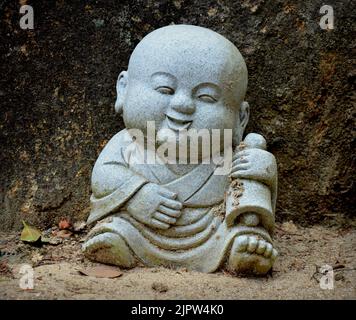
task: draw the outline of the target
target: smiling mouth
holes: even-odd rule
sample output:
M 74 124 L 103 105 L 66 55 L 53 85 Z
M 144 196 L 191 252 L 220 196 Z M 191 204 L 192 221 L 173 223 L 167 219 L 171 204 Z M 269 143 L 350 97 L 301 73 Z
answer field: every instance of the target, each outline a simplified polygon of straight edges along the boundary
M 168 122 L 168 127 L 173 130 L 178 131 L 186 129 L 188 129 L 191 124 L 194 121 L 190 120 L 190 121 L 185 120 L 181 120 L 173 118 L 167 115 L 166 114 L 167 124 Z

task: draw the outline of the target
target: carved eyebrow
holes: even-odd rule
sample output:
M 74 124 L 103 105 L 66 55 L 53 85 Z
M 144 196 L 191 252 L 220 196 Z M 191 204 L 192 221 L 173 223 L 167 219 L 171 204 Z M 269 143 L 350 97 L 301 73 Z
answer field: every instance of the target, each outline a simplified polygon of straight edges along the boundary
M 161 78 L 166 78 L 167 80 L 167 78 L 175 84 L 177 83 L 177 81 L 176 77 L 169 73 L 165 72 L 156 72 L 151 75 L 151 79 L 153 80 Z
M 193 92 L 196 93 L 200 90 L 205 89 L 209 89 L 214 90 L 219 96 L 221 93 L 221 88 L 217 85 L 213 83 L 207 82 L 197 85 L 193 90 Z

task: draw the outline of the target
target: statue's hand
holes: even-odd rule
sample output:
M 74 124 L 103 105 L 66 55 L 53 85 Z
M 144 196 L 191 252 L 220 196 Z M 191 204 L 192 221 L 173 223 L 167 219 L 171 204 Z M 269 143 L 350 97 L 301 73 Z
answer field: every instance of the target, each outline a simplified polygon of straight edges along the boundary
M 233 157 L 231 175 L 232 178 L 238 178 L 256 180 L 264 183 L 271 187 L 276 183 L 277 171 L 277 166 L 275 158 L 271 153 L 264 150 L 255 148 L 251 148 L 237 152 Z
M 157 184 L 152 183 L 148 183 L 141 188 L 129 201 L 127 207 L 127 211 L 135 218 L 139 221 L 147 225 L 160 229 L 168 229 L 172 225 L 176 223 L 176 219 L 181 215 L 182 203 L 176 200 L 177 194 Z

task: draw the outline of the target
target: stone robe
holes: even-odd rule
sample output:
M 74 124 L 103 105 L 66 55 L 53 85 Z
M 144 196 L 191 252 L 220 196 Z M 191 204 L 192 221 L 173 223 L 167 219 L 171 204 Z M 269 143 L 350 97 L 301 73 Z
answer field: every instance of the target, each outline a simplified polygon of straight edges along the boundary
M 184 267 L 204 272 L 213 272 L 221 265 L 235 237 L 242 234 L 256 234 L 272 243 L 270 236 L 274 222 L 274 199 L 269 190 L 264 193 L 268 196 L 262 197 L 266 210 L 259 214 L 263 225 L 253 228 L 226 222 L 223 203 L 230 183 L 228 176 L 214 174 L 216 167 L 214 163 L 197 165 L 194 169 L 180 177 L 163 164 L 142 164 L 142 151 L 129 134 L 125 128 L 112 138 L 101 153 L 93 169 L 92 180 L 91 212 L 87 222 L 89 224 L 110 216 L 110 222 L 103 220 L 100 227 L 101 232 L 112 232 L 120 235 L 138 259 L 148 266 L 155 266 L 159 265 L 177 267 Z M 147 182 L 157 183 L 178 194 L 178 199 L 183 205 L 182 214 L 177 220 L 176 224 L 165 230 L 156 229 L 139 222 L 126 211 L 126 202 Z M 261 184 L 257 182 L 246 191 L 252 193 L 260 192 Z

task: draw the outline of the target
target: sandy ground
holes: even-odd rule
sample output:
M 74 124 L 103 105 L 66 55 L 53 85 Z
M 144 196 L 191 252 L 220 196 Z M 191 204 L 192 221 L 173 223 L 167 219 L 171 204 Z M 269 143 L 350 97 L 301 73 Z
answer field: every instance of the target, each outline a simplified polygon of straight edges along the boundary
M 131 270 L 123 270 L 122 276 L 112 279 L 81 275 L 79 269 L 97 265 L 85 259 L 80 252 L 80 246 L 84 236 L 80 234 L 73 235 L 57 246 L 47 245 L 36 247 L 19 241 L 19 234 L 0 234 L 0 299 L 196 299 L 356 299 L 356 228 L 343 229 L 322 227 L 300 228 L 291 223 L 277 224 L 275 244 L 280 253 L 279 257 L 271 274 L 262 278 L 243 278 L 221 271 L 211 274 L 192 272 L 183 269 L 175 270 L 139 267 Z M 316 271 L 317 267 L 326 264 L 334 266 L 334 289 L 330 290 L 321 289 L 318 280 L 322 275 Z M 22 275 L 18 272 L 23 263 L 28 263 L 34 267 L 34 290 L 22 290 L 19 285 Z

